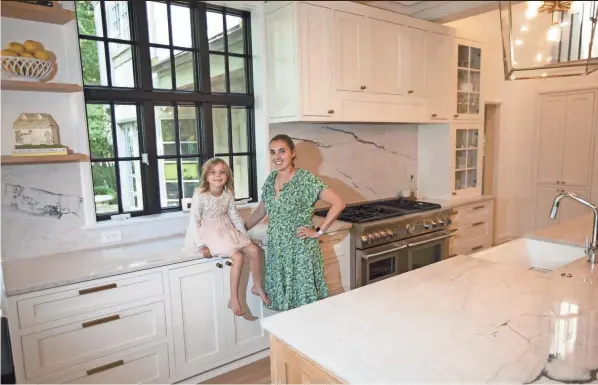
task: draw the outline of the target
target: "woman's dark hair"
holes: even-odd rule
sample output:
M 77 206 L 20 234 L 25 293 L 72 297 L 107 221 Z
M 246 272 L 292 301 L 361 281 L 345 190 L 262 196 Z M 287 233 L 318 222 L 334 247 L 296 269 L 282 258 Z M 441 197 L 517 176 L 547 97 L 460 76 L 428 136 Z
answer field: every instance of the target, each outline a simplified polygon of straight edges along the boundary
M 270 144 L 275 141 L 284 141 L 291 150 L 292 151 L 296 150 L 295 149 L 295 145 L 293 141 L 288 135 L 284 134 L 279 134 L 275 136 L 270 140 Z

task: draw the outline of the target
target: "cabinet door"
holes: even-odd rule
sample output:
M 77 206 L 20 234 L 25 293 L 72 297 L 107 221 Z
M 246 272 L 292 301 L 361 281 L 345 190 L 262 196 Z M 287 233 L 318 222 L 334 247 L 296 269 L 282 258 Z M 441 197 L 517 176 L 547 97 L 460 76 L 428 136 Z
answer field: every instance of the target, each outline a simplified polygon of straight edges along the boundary
M 369 76 L 370 80 L 367 86 L 367 92 L 398 95 L 402 93 L 402 87 L 401 48 L 403 28 L 399 25 L 388 22 L 370 18 L 368 21 L 368 45 L 371 50 L 369 65 L 370 71 Z
M 193 375 L 204 371 L 214 362 L 223 358 L 226 353 L 225 310 L 227 303 L 223 295 L 223 273 L 222 262 L 205 262 L 169 271 L 174 346 L 176 371 L 178 375 Z
M 461 123 L 454 125 L 454 153 L 452 161 L 452 165 L 455 171 L 454 176 L 454 190 L 453 195 L 461 195 L 475 193 L 481 191 L 481 181 L 483 161 L 482 162 L 483 140 L 483 136 L 481 124 L 466 124 Z
M 367 88 L 365 76 L 367 72 L 366 67 L 367 63 L 366 44 L 366 20 L 364 16 L 357 15 L 345 12 L 334 10 L 333 28 L 334 40 L 333 38 L 334 66 L 334 82 L 336 90 L 355 91 L 362 91 Z
M 550 218 L 550 214 L 554 199 L 562 190 L 555 185 L 551 186 L 538 186 L 536 193 L 536 209 L 535 207 L 536 215 L 536 229 L 540 229 L 555 225 L 562 219 L 563 214 L 562 207 L 559 209 L 558 217 L 554 220 Z M 565 203 L 564 200 L 561 204 Z
M 425 61 L 425 31 L 408 27 L 403 27 L 404 39 L 402 59 L 404 64 L 404 74 L 406 93 L 410 95 L 421 96 L 426 96 L 427 92 L 426 79 L 424 71 Z
M 483 115 L 483 101 L 481 100 L 482 74 L 482 50 L 480 46 L 476 46 L 473 42 L 463 41 L 459 41 L 456 45 L 457 75 L 456 109 L 453 118 L 460 120 L 475 120 L 480 119 Z
M 590 184 L 592 153 L 592 141 L 593 137 L 592 132 L 595 121 L 594 102 L 594 92 L 575 94 L 567 96 L 566 109 L 566 121 L 563 129 L 564 134 L 562 160 L 562 169 L 561 184 L 586 187 Z
M 239 289 L 241 292 L 239 296 L 240 301 L 246 313 L 243 317 L 235 316 L 227 307 L 226 318 L 226 329 L 227 349 L 231 354 L 246 353 L 246 355 L 254 353 L 268 348 L 268 334 L 261 326 L 260 320 L 264 317 L 264 306 L 259 296 L 254 295 L 251 291 L 253 284 L 253 279 L 250 273 L 249 262 L 247 258 L 245 263 L 243 264 Z M 230 297 L 230 273 L 232 261 L 227 261 L 224 271 L 224 294 L 226 302 Z M 261 264 L 263 272 L 265 266 L 263 250 L 260 255 L 262 262 Z
M 427 79 L 428 111 L 431 119 L 448 119 L 450 112 L 449 103 L 451 99 L 449 84 L 449 63 L 451 59 L 453 42 L 449 36 L 427 32 L 425 34 L 425 72 Z
M 563 155 L 563 138 L 566 119 L 566 109 L 567 101 L 566 96 L 548 96 L 542 98 L 541 105 L 538 157 L 538 175 L 537 180 L 538 184 L 556 184 L 561 181 L 561 175 Z
M 302 107 L 303 115 L 328 117 L 334 112 L 332 79 L 331 44 L 332 13 L 330 9 L 300 2 L 301 59 L 302 93 Z

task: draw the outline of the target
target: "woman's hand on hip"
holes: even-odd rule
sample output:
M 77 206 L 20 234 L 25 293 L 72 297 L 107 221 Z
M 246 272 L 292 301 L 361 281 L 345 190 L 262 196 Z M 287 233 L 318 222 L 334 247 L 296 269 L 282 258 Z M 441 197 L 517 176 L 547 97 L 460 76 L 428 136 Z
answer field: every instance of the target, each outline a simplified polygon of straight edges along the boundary
M 303 226 L 302 226 L 298 228 L 296 232 L 297 236 L 301 239 L 315 238 L 319 238 L 320 234 L 318 232 L 311 228 Z

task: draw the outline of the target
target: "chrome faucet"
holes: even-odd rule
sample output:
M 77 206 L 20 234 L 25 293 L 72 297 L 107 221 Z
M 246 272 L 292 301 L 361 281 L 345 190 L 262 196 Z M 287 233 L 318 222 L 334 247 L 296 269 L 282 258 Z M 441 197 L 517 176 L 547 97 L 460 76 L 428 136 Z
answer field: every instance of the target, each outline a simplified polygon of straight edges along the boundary
M 586 240 L 586 252 L 588 256 L 588 262 L 594 264 L 598 263 L 596 259 L 596 255 L 598 248 L 598 210 L 597 206 L 587 201 L 575 194 L 570 192 L 563 192 L 555 197 L 551 211 L 550 216 L 552 220 L 556 218 L 559 205 L 560 202 L 563 198 L 568 197 L 588 207 L 592 210 L 594 215 L 592 237 L 591 244 L 587 237 Z

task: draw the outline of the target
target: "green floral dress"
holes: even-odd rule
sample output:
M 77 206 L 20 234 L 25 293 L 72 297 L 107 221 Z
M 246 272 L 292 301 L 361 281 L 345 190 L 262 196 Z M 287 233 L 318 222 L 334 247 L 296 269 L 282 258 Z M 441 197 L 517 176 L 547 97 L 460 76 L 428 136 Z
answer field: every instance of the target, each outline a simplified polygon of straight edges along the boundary
M 270 309 L 278 311 L 284 311 L 317 301 L 328 296 L 328 291 L 324 276 L 323 259 L 318 239 L 300 239 L 296 234 L 297 228 L 301 226 L 313 227 L 314 207 L 320 192 L 327 187 L 320 179 L 313 174 L 303 169 L 297 169 L 295 175 L 282 190 L 278 198 L 275 197 L 274 183 L 277 171 L 272 172 L 264 183 L 262 194 L 269 220 L 268 227 L 268 244 L 265 268 L 266 291 L 271 301 Z

